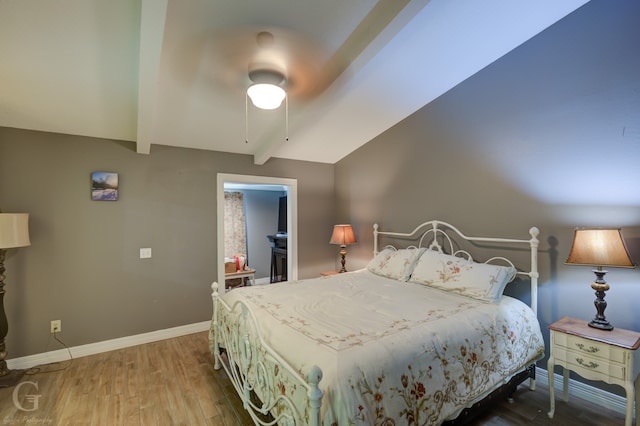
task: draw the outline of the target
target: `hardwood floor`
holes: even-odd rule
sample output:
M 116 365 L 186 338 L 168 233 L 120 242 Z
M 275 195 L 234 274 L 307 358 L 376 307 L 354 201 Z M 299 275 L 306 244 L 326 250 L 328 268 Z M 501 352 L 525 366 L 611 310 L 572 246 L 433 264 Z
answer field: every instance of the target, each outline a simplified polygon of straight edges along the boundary
M 75 359 L 71 361 L 42 366 L 39 373 L 25 375 L 17 392 L 19 405 L 13 402 L 14 388 L 0 388 L 0 425 L 34 425 L 204 425 L 229 426 L 252 424 L 223 370 L 214 371 L 212 359 L 208 352 L 207 332 L 202 332 L 101 354 Z M 576 398 L 570 398 L 569 403 L 557 400 L 554 420 L 547 417 L 549 405 L 547 388 L 539 384 L 533 393 L 523 384 L 516 393 L 514 403 L 503 402 L 470 424 L 480 426 L 526 425 L 609 426 L 624 424 L 624 416 Z M 28 395 L 36 395 L 37 402 L 29 399 Z

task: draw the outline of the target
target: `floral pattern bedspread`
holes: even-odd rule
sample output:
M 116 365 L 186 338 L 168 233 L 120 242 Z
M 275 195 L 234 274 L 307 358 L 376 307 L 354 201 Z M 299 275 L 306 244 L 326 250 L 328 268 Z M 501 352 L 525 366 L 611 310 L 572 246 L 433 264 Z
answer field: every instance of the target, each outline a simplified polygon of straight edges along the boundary
M 520 301 L 504 295 L 499 304 L 485 302 L 417 284 L 384 278 L 365 270 L 295 282 L 235 289 L 222 296 L 228 304 L 241 299 L 254 311 L 265 340 L 290 364 L 303 375 L 315 364 L 324 371 L 320 387 L 324 392 L 322 415 L 324 425 L 436 425 L 455 417 L 461 410 L 482 398 L 532 362 L 543 356 L 544 346 L 539 324 L 533 311 Z M 296 385 L 275 376 L 276 386 L 273 391 L 304 399 Z M 230 318 L 222 316 L 222 326 L 232 330 L 234 324 L 223 324 Z

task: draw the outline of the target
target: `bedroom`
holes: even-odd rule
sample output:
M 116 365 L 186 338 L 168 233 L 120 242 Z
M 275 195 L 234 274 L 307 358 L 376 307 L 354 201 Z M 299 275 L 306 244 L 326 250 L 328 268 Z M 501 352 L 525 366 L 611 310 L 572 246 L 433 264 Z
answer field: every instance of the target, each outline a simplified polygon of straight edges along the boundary
M 349 220 L 355 227 L 360 243 L 349 247 L 348 268 L 362 268 L 371 256 L 370 225 L 375 221 L 388 228 L 410 228 L 426 217 L 446 219 L 470 233 L 517 234 L 535 224 L 542 230 L 539 316 L 542 328 L 565 315 L 587 319 L 593 316 L 590 269 L 564 265 L 575 225 L 620 226 L 634 262 L 640 261 L 640 190 L 637 164 L 640 157 L 640 93 L 637 20 L 640 15 L 636 2 L 592 1 L 538 36 L 506 55 L 335 165 L 274 158 L 258 167 L 249 156 L 154 145 L 150 156 L 137 155 L 132 143 L 11 128 L 0 128 L 0 194 L 2 211 L 29 211 L 32 246 L 8 254 L 5 303 L 10 326 L 7 344 L 11 359 L 41 353 L 49 337 L 49 320 L 61 318 L 65 342 L 77 346 L 208 321 L 211 313 L 209 282 L 215 274 L 215 184 L 216 172 L 285 177 L 298 179 L 299 237 L 299 277 L 307 278 L 334 267 L 335 248 L 326 242 L 335 221 Z M 608 317 L 617 327 L 640 330 L 640 318 L 636 307 L 639 270 L 612 269 L 609 274 Z M 102 169 L 118 171 L 121 178 L 121 199 L 114 203 L 91 202 L 88 195 L 88 173 Z M 139 247 L 153 247 L 153 257 L 144 261 L 138 258 Z M 620 394 L 620 389 L 592 382 L 593 387 Z

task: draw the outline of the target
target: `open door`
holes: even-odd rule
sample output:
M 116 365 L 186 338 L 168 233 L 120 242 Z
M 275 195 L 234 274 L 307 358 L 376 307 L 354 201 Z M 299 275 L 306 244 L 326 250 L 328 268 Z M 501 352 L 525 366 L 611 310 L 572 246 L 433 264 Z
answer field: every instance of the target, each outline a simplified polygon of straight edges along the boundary
M 288 253 L 287 266 L 287 274 L 288 280 L 296 280 L 298 271 L 297 264 L 297 180 L 285 178 L 230 174 L 218 173 L 217 178 L 217 269 L 217 281 L 219 284 L 219 292 L 223 295 L 225 278 L 224 269 L 224 197 L 225 183 L 230 184 L 261 185 L 277 185 L 286 187 L 287 197 L 287 249 Z

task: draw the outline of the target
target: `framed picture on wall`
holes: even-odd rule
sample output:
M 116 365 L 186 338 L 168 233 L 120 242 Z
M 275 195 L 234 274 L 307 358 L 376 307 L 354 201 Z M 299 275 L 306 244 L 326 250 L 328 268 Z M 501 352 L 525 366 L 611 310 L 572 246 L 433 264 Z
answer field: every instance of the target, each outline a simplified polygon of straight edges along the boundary
M 97 201 L 114 201 L 118 200 L 118 173 L 108 172 L 91 172 L 91 199 Z

